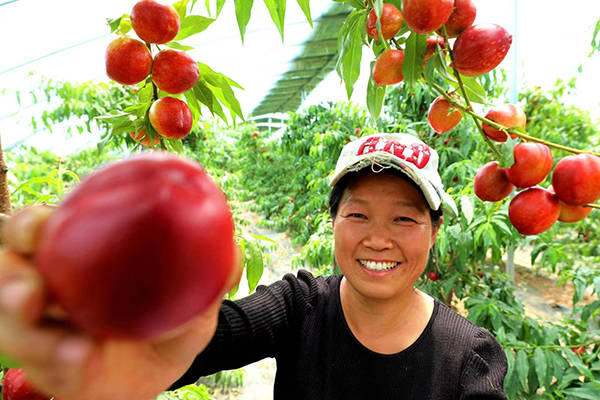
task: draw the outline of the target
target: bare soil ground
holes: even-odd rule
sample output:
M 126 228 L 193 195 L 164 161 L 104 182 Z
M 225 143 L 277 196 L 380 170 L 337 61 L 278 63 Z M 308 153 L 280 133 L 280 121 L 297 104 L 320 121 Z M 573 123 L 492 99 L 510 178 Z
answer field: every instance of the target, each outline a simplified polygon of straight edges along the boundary
M 549 320 L 561 319 L 570 309 L 572 305 L 573 287 L 569 284 L 562 286 L 557 285 L 555 278 L 539 274 L 531 266 L 529 262 L 529 253 L 520 250 L 515 257 L 515 278 L 516 294 L 523 303 L 527 314 L 531 316 Z M 273 381 L 276 367 L 274 359 L 266 359 L 244 367 L 244 387 L 222 390 L 217 388 L 214 394 L 215 400 L 273 400 Z M 279 243 L 269 254 L 270 259 L 265 268 L 260 284 L 268 284 L 280 278 L 284 274 L 291 271 L 291 258 L 301 250 L 292 246 L 290 238 L 284 233 L 277 232 L 258 226 L 259 216 L 248 211 L 243 217 L 250 223 L 244 229 L 247 234 L 256 234 L 268 237 Z M 240 286 L 240 295 L 247 293 L 247 287 Z M 594 300 L 587 293 L 584 302 L 590 302 Z

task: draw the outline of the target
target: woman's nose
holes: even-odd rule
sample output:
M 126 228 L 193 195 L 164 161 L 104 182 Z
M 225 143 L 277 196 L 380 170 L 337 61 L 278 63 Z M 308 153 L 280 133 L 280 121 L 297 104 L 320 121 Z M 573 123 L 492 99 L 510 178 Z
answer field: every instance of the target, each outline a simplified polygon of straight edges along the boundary
M 363 241 L 364 245 L 375 250 L 385 250 L 389 249 L 393 247 L 393 240 L 391 230 L 383 224 L 379 223 L 372 223 Z

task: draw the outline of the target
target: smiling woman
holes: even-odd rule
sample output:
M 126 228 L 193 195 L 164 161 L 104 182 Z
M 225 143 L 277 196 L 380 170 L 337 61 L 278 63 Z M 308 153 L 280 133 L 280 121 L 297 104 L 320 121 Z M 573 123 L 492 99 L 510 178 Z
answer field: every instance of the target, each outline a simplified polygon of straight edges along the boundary
M 335 258 L 343 274 L 326 277 L 314 277 L 306 271 L 286 275 L 282 280 L 267 287 L 259 287 L 256 293 L 237 302 L 225 301 L 221 310 L 217 331 L 210 345 L 198 356 L 189 370 L 173 387 L 177 387 L 218 370 L 238 367 L 266 357 L 277 359 L 274 399 L 362 399 L 366 398 L 457 399 L 504 399 L 503 382 L 507 367 L 503 350 L 489 332 L 472 324 L 437 300 L 415 289 L 414 284 L 423 271 L 442 219 L 442 203 L 456 211 L 453 200 L 445 192 L 438 171 L 438 154 L 414 136 L 403 134 L 376 134 L 348 143 L 343 149 L 331 180 L 330 211 L 332 217 Z

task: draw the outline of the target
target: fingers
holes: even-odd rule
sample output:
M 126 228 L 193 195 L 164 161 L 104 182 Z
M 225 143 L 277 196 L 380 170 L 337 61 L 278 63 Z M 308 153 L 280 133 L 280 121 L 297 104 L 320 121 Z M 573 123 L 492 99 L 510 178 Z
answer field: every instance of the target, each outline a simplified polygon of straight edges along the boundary
M 20 322 L 0 316 L 0 347 L 3 353 L 14 359 L 18 360 L 25 365 L 43 366 L 47 367 L 71 364 L 81 364 L 90 353 L 92 346 L 92 340 L 67 328 L 43 327 L 24 327 Z
M 11 318 L 27 325 L 33 324 L 41 319 L 44 312 L 44 308 L 46 304 L 46 292 L 41 278 L 30 262 L 18 255 L 10 251 L 4 249 L 0 249 L 0 316 Z
M 2 241 L 6 247 L 20 254 L 28 256 L 34 253 L 41 235 L 42 229 L 53 211 L 53 207 L 42 205 L 37 205 L 24 208 L 16 212 L 6 221 L 2 224 Z

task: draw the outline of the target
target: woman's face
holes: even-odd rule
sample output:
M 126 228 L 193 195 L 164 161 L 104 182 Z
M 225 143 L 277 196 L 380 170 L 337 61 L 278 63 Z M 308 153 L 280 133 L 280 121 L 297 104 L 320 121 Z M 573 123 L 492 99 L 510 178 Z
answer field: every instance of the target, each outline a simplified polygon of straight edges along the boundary
M 336 260 L 350 287 L 358 294 L 370 299 L 389 299 L 412 290 L 414 283 L 426 266 L 428 253 L 435 240 L 437 229 L 432 226 L 428 205 L 421 191 L 415 185 L 388 172 L 358 175 L 346 188 L 341 198 L 336 216 L 333 222 Z

